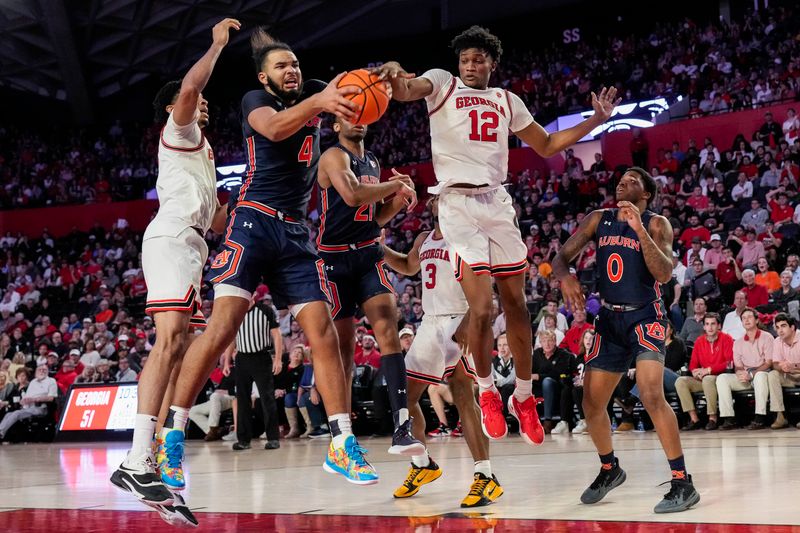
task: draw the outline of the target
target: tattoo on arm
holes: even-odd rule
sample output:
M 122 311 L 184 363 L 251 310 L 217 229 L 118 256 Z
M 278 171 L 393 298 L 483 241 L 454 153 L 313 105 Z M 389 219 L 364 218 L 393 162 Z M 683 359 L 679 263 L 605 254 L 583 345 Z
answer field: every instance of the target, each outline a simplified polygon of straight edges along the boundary
M 654 216 L 651 220 L 648 228 L 639 236 L 646 265 L 653 276 L 661 283 L 665 283 L 672 278 L 673 264 L 671 257 L 672 253 L 673 231 L 671 224 L 663 216 Z
M 569 275 L 569 265 L 581 252 L 588 243 L 594 238 L 597 226 L 602 216 L 603 210 L 596 210 L 587 215 L 579 226 L 577 231 L 569 238 L 561 248 L 552 262 L 553 274 L 559 279 L 563 278 Z

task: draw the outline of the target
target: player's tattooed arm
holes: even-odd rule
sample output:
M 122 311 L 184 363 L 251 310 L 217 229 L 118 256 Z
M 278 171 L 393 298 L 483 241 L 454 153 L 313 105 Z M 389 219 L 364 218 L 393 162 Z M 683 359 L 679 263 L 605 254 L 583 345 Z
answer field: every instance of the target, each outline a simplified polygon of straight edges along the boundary
M 671 280 L 674 266 L 672 260 L 673 242 L 673 229 L 670 222 L 664 217 L 660 215 L 651 217 L 648 229 L 637 233 L 642 246 L 642 250 L 647 268 L 659 283 L 666 283 Z
M 582 288 L 578 280 L 569 274 L 569 265 L 580 253 L 583 249 L 595 236 L 597 227 L 602 216 L 604 210 L 595 210 L 585 217 L 574 234 L 565 243 L 558 252 L 552 262 L 553 275 L 561 281 L 562 294 L 566 307 L 573 310 L 584 307 L 585 299 Z
M 379 75 L 381 78 L 390 82 L 392 87 L 392 99 L 399 101 L 409 101 L 418 100 L 426 97 L 433 93 L 433 85 L 430 80 L 423 78 L 417 78 L 415 74 L 406 72 L 398 62 L 394 61 L 390 61 L 378 67 L 371 69 L 371 73 Z
M 416 238 L 411 250 L 407 254 L 403 254 L 394 250 L 386 245 L 384 240 L 385 230 L 382 230 L 380 241 L 384 251 L 384 260 L 388 266 L 397 272 L 409 276 L 413 276 L 420 272 L 420 264 L 419 251 L 422 244 L 430 233 L 429 231 L 422 232 Z

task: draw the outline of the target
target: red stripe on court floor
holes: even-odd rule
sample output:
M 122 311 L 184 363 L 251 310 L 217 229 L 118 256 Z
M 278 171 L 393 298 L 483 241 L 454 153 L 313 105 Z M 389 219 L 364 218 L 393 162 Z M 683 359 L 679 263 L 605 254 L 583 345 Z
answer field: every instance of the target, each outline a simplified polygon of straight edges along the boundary
M 462 513 L 431 517 L 398 517 L 337 515 L 210 513 L 197 512 L 196 516 L 201 523 L 195 531 L 211 531 L 219 533 L 250 531 L 300 533 L 335 533 L 348 531 L 394 533 L 424 533 L 433 532 L 452 533 L 468 531 L 494 532 L 521 531 L 528 533 L 549 532 L 636 533 L 641 532 L 698 533 L 755 531 L 759 533 L 800 533 L 800 526 L 632 522 L 609 522 L 540 520 L 492 518 L 488 513 Z M 85 533 L 143 531 L 173 531 L 178 529 L 165 524 L 154 512 L 141 511 L 34 509 L 0 512 L 0 532 L 30 532 L 51 531 L 59 533 L 78 531 Z

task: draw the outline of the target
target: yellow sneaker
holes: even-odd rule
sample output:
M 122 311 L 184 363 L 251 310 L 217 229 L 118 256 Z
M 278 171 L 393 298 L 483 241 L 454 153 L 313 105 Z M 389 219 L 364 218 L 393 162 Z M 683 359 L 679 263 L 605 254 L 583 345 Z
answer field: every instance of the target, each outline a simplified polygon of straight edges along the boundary
M 490 478 L 480 473 L 475 473 L 473 483 L 467 496 L 461 501 L 461 508 L 467 508 L 483 506 L 490 504 L 500 497 L 504 492 L 502 488 L 494 475 Z
M 406 498 L 415 495 L 420 489 L 422 485 L 429 483 L 439 478 L 442 474 L 441 468 L 431 458 L 429 466 L 423 467 L 418 467 L 412 463 L 407 478 L 400 487 L 395 490 L 394 495 L 395 498 Z

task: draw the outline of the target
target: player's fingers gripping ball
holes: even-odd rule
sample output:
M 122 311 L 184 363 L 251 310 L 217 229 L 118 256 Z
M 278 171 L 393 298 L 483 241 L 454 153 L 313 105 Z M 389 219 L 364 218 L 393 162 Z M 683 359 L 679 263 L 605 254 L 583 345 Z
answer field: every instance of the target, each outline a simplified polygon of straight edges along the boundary
M 338 83 L 337 87 L 341 88 L 349 86 L 354 86 L 361 89 L 360 93 L 345 96 L 361 107 L 361 111 L 357 115 L 356 125 L 367 125 L 376 122 L 387 110 L 391 96 L 387 91 L 386 82 L 380 79 L 378 75 L 372 74 L 365 69 L 359 69 L 348 72 Z

